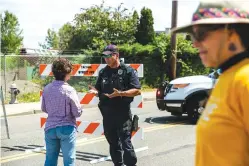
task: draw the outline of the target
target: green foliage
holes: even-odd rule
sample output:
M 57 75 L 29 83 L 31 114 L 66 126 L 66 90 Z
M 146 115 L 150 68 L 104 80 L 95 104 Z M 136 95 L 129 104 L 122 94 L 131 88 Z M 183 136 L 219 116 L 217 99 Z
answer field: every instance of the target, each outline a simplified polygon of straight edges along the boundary
M 21 36 L 22 34 L 22 30 L 20 30 L 18 19 L 14 14 L 9 12 L 10 11 L 6 11 L 4 12 L 4 16 L 3 18 L 1 14 L 1 52 L 4 53 L 18 53 L 18 50 L 21 45 L 22 45 L 23 37 Z
M 141 83 L 146 86 L 155 87 L 163 81 L 165 80 L 169 80 L 168 74 L 169 68 L 169 59 L 171 51 L 170 44 L 170 35 L 162 34 L 158 34 L 155 38 L 154 42 L 149 45 L 143 45 L 136 43 L 132 45 L 125 44 L 120 47 L 120 56 L 125 58 L 125 63 L 139 63 L 144 64 L 144 78 L 141 79 Z M 192 47 L 191 41 L 185 40 L 185 35 L 178 35 L 177 38 L 177 46 L 178 50 L 177 55 L 178 60 L 177 63 L 177 77 L 181 77 L 193 75 L 198 75 L 207 74 L 209 70 L 204 67 L 201 62 L 200 58 L 198 57 L 198 53 L 196 49 Z
M 67 58 L 73 63 L 104 63 L 100 57 L 100 54 L 105 46 L 110 43 L 118 44 L 120 51 L 120 57 L 125 58 L 125 63 L 139 63 L 144 65 L 144 77 L 140 79 L 144 89 L 148 88 L 155 87 L 163 81 L 168 80 L 170 64 L 171 49 L 170 42 L 171 36 L 163 33 L 156 35 L 153 27 L 154 21 L 151 10 L 144 7 L 140 12 L 140 19 L 137 11 L 130 12 L 120 4 L 118 7 L 107 7 L 103 2 L 99 5 L 94 5 L 89 8 L 83 9 L 80 13 L 76 14 L 72 24 L 71 23 L 67 23 L 62 26 L 57 33 L 51 30 L 48 30 L 45 46 L 56 48 L 67 51 L 78 50 L 83 54 L 82 58 Z M 190 40 L 186 40 L 185 35 L 177 35 L 177 77 L 205 74 L 209 71 L 204 68 L 197 54 L 197 50 L 193 48 Z M 89 83 L 94 84 L 97 78 L 82 77 L 84 78 L 75 77 L 68 82 L 79 91 L 85 92 Z M 40 83 L 42 86 L 46 84 L 50 81 L 45 79 Z
M 74 25 L 68 23 L 61 27 L 58 33 L 59 41 L 59 45 L 60 49 L 65 50 L 97 49 L 103 49 L 103 47 L 109 43 L 121 44 L 128 43 L 134 43 L 135 39 L 134 35 L 136 30 L 135 21 L 132 14 L 127 12 L 127 9 L 122 6 L 122 4 L 116 7 L 106 7 L 103 1 L 100 5 L 95 5 L 89 8 L 83 9 L 81 13 L 76 14 L 74 20 Z
M 59 39 L 59 47 L 61 50 L 65 50 L 69 48 L 70 48 L 70 42 L 72 39 L 74 32 L 74 27 L 69 23 L 64 24 L 61 28 L 60 28 L 58 33 Z
M 193 75 L 197 75 L 206 74 L 209 72 L 209 69 L 205 68 L 201 62 L 200 58 L 198 56 L 198 51 L 192 45 L 191 41 L 185 39 L 185 36 L 181 35 L 180 34 L 177 38 L 177 52 L 178 64 L 179 62 L 182 69 L 182 70 L 179 76 Z
M 153 90 L 154 88 L 145 84 L 143 84 L 141 88 L 142 91 L 144 92 L 148 92 Z
M 52 82 L 54 78 L 49 76 L 50 77 L 45 77 L 44 79 L 38 78 L 36 78 L 32 79 L 32 82 L 38 85 L 40 85 L 41 89 L 47 85 L 48 84 Z
M 18 95 L 17 98 L 18 102 L 22 103 L 35 102 L 39 102 L 40 100 L 40 94 L 36 92 L 29 92 L 31 93 L 26 93 Z
M 141 14 L 140 21 L 137 28 L 137 33 L 135 34 L 137 42 L 143 44 L 141 45 L 145 45 L 153 42 L 155 38 L 155 34 L 153 26 L 154 24 L 154 20 L 153 18 L 151 9 L 145 8 L 145 7 L 141 10 Z
M 163 34 L 160 34 L 156 36 L 154 41 L 153 44 L 154 45 L 157 47 L 163 56 L 163 58 L 162 56 L 164 62 L 166 62 L 167 59 L 170 54 L 170 36 L 165 34 L 166 33 L 161 33 Z
M 120 56 L 125 58 L 126 63 L 140 63 L 144 65 L 144 78 L 141 79 L 141 83 L 153 87 L 157 85 L 161 80 L 161 78 L 163 78 L 165 73 L 161 72 L 166 70 L 165 69 L 162 51 L 161 49 L 153 45 L 148 45 L 144 46 L 140 44 L 137 43 L 129 46 L 127 45 L 120 46 Z
M 6 59 L 6 71 L 8 71 L 12 69 L 17 68 L 19 61 L 18 62 L 19 58 L 13 57 L 5 57 Z M 1 57 L 1 64 L 4 68 L 4 57 Z
M 45 43 L 43 44 L 40 43 L 39 45 L 44 49 L 58 49 L 59 47 L 59 39 L 57 34 L 54 30 L 48 29 L 47 34 L 45 41 Z
M 136 10 L 133 12 L 133 13 L 132 17 L 134 22 L 134 26 L 137 27 L 139 24 L 139 16 Z M 137 29 L 136 30 L 137 32 Z

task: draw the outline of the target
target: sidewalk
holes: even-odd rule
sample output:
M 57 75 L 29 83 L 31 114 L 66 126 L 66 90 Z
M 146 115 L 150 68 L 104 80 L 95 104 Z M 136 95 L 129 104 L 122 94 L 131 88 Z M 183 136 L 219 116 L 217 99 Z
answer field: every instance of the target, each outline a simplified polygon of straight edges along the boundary
M 5 107 L 7 116 L 14 115 L 30 114 L 37 113 L 41 112 L 41 103 L 39 102 L 32 102 L 34 103 L 29 103 L 11 104 L 6 104 Z M 143 100 L 144 102 L 148 101 L 152 101 L 155 100 L 156 94 L 156 92 L 154 91 L 150 92 L 142 92 Z M 97 106 L 95 105 L 85 105 L 82 107 L 87 108 L 92 108 Z M 4 115 L 2 108 L 2 105 L 1 107 L 0 116 L 3 117 Z

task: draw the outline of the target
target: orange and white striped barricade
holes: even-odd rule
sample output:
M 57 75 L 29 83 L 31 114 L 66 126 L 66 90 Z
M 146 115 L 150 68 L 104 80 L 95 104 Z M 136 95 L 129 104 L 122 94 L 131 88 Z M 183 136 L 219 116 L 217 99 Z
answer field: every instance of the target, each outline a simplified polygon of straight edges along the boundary
M 104 134 L 103 124 L 99 122 L 80 121 L 77 121 L 78 132 L 84 134 L 89 134 L 99 136 L 103 136 Z M 141 139 L 142 141 L 144 139 L 144 135 L 143 128 L 139 127 L 137 131 L 133 131 L 131 135 L 131 141 L 137 140 Z M 90 161 L 91 164 L 93 164 L 105 161 L 111 159 L 111 157 L 109 156 L 107 157 L 105 157 L 97 159 Z M 45 127 L 45 125 L 47 118 L 43 117 L 41 117 L 40 120 L 40 127 L 43 128 Z M 135 152 L 138 152 L 143 151 L 148 149 L 148 146 L 140 148 L 136 149 L 135 148 Z M 41 149 L 45 150 L 46 149 L 45 146 Z
M 97 77 L 99 73 L 100 70 L 104 68 L 107 64 L 73 64 L 73 67 L 72 76 L 88 76 Z M 78 131 L 83 134 L 89 134 L 100 135 L 98 136 L 104 135 L 103 125 L 102 124 L 97 122 L 77 121 Z M 94 95 L 95 94 L 77 92 L 81 104 L 95 105 L 99 103 L 99 98 Z M 52 64 L 40 64 L 39 68 L 39 72 L 41 76 L 53 76 L 52 69 Z M 138 96 L 136 96 L 131 104 L 131 108 L 142 108 L 143 102 L 142 94 Z M 139 77 L 143 77 L 144 73 L 143 72 L 143 64 L 125 64 L 130 66 L 137 71 L 138 78 Z M 139 127 L 138 131 L 132 133 L 132 140 L 137 139 L 143 139 L 143 129 Z M 96 163 L 110 159 L 110 155 L 109 157 L 97 159 L 90 162 L 91 163 Z M 44 127 L 46 122 L 46 118 L 41 118 L 41 125 L 42 129 Z M 38 148 L 32 151 L 38 152 L 46 149 L 45 148 L 45 147 L 41 148 Z M 148 149 L 148 147 L 144 147 L 135 150 L 136 152 Z M 42 98 L 42 91 L 40 91 L 40 101 Z
M 99 103 L 99 98 L 94 95 L 95 94 L 89 93 L 83 93 L 79 92 L 77 93 L 80 103 L 81 104 L 96 105 Z M 131 104 L 131 108 L 142 108 L 143 104 L 143 100 L 142 95 L 137 95 L 139 96 L 135 96 L 133 102 Z M 42 99 L 42 91 L 40 91 L 40 102 Z
M 99 71 L 107 65 L 108 64 L 73 64 L 73 67 L 72 76 L 90 76 L 97 77 L 99 73 Z M 39 68 L 39 72 L 41 76 L 52 76 L 52 64 L 40 64 Z M 143 77 L 144 73 L 143 72 L 143 64 L 125 64 L 129 66 L 130 66 L 137 71 L 138 77 Z
M 104 134 L 103 124 L 99 122 L 80 121 L 76 121 L 78 129 L 78 132 L 84 134 L 89 134 L 99 136 L 103 136 Z M 139 139 L 144 139 L 144 135 L 143 130 L 142 128 L 139 128 L 138 131 L 133 131 L 132 134 L 132 140 Z M 40 120 L 40 127 L 43 128 L 45 127 L 45 125 L 47 118 L 43 117 L 41 117 Z
M 98 76 L 100 70 L 104 68 L 107 64 L 73 64 L 73 67 L 72 76 L 94 76 L 94 77 Z M 92 94 L 88 93 L 84 93 L 78 92 L 78 96 L 81 103 L 82 104 L 94 105 L 98 104 L 99 100 L 99 98 Z M 52 71 L 52 64 L 40 64 L 39 68 L 39 72 L 41 76 L 53 76 Z M 131 104 L 131 108 L 142 108 L 143 102 L 142 94 L 138 96 L 135 96 L 133 101 Z M 138 77 L 143 77 L 144 73 L 143 72 L 143 64 L 125 64 L 130 66 L 137 71 Z M 40 95 L 41 97 L 41 92 Z

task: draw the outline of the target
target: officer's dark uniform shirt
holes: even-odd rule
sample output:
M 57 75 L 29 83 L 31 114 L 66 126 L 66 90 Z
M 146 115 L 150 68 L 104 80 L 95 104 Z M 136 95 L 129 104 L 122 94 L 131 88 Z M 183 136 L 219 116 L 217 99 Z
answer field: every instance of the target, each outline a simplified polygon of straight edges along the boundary
M 139 80 L 136 74 L 138 72 L 129 66 L 124 65 L 122 62 L 118 68 L 111 68 L 107 66 L 99 72 L 99 76 L 96 83 L 95 87 L 99 92 L 99 97 L 100 101 L 99 106 L 104 107 L 109 109 L 107 111 L 105 108 L 104 112 L 102 111 L 103 116 L 108 115 L 114 116 L 128 113 L 130 109 L 130 104 L 133 100 L 133 97 L 118 97 L 110 98 L 104 95 L 105 93 L 110 94 L 114 93 L 113 88 L 116 88 L 117 90 L 124 91 L 135 88 L 136 89 L 140 89 L 141 87 Z

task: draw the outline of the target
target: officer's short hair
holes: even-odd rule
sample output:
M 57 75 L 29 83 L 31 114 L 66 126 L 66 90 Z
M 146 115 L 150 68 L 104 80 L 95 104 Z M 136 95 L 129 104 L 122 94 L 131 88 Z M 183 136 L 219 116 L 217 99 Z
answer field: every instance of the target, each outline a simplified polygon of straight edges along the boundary
M 55 60 L 52 65 L 52 71 L 54 76 L 56 80 L 59 80 L 64 81 L 66 75 L 71 73 L 71 72 L 73 68 L 73 67 L 70 61 L 64 58 L 59 58 Z

